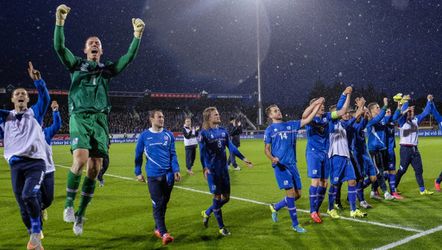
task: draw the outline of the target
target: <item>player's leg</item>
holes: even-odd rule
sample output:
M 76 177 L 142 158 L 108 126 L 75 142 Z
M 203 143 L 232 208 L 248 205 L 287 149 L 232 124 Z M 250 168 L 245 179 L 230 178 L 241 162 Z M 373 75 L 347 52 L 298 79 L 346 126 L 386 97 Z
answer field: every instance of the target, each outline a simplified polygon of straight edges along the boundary
M 388 178 L 390 191 L 393 196 L 397 199 L 403 199 L 403 197 L 398 194 L 396 190 L 396 170 L 395 166 L 396 162 L 396 158 L 395 154 L 394 149 L 388 149 L 387 151 L 383 151 L 383 157 L 385 162 L 387 162 L 386 168 L 388 171 Z
M 39 192 L 39 188 L 43 180 L 44 176 L 45 163 L 41 160 L 35 160 L 26 162 L 26 167 L 24 167 L 24 171 L 25 181 L 22 192 L 21 197 L 25 205 L 28 214 L 30 218 L 31 226 L 31 234 L 30 239 L 27 246 L 28 249 L 40 249 L 37 247 L 42 247 L 41 244 L 40 233 L 41 235 L 41 211 L 40 202 L 38 198 Z
M 286 194 L 287 208 L 292 222 L 292 226 L 293 230 L 299 233 L 303 233 L 307 231 L 306 230 L 300 226 L 298 220 L 297 216 L 297 212 L 295 202 L 296 196 L 300 196 L 300 190 L 295 190 L 295 188 L 293 187 L 289 189 L 286 189 Z
M 203 224 L 207 229 L 209 220 L 214 208 L 219 206 L 219 202 L 215 198 L 215 193 L 218 193 L 220 196 L 220 192 L 218 191 L 217 190 L 217 186 L 215 182 L 215 173 L 210 172 L 210 173 L 207 174 L 207 181 L 210 193 L 214 195 L 212 201 L 212 205 L 207 208 L 206 210 L 201 211 L 201 215 L 203 219 Z
M 23 200 L 22 199 L 22 194 L 25 181 L 25 177 L 23 172 L 21 168 L 18 166 L 11 166 L 11 179 L 12 187 L 17 203 L 19 206 L 20 210 L 20 214 L 23 222 L 27 229 L 29 234 L 31 234 L 31 223 L 30 218 Z
M 311 184 L 309 188 L 309 192 L 310 212 L 311 214 L 315 212 L 316 212 L 317 191 L 319 184 L 319 177 L 316 169 L 319 164 L 315 154 L 307 150 L 306 156 L 306 160 L 307 166 L 308 177 L 311 178 Z
M 427 190 L 425 187 L 423 176 L 423 166 L 422 162 L 421 155 L 417 147 L 415 147 L 415 151 L 412 158 L 411 164 L 413 168 L 415 173 L 415 177 L 419 187 L 420 194 L 423 195 L 431 195 L 434 193 L 432 192 Z
M 191 162 L 191 169 L 193 168 L 196 157 L 196 151 L 197 147 L 196 145 L 192 147 Z
M 192 171 L 192 146 L 185 146 L 185 156 L 187 172 L 190 174 L 190 171 Z
M 109 166 L 110 161 L 109 160 L 109 155 L 105 155 L 107 156 L 103 156 L 103 161 L 102 166 L 97 177 L 98 180 L 100 184 L 100 187 L 104 186 L 104 176 Z
M 339 156 L 333 156 L 330 160 L 330 182 L 331 184 L 329 190 L 329 201 L 327 213 L 328 214 L 334 219 L 340 218 L 339 214 L 337 212 L 335 208 L 334 210 L 334 206 L 336 195 L 337 185 L 339 184 L 340 180 L 340 176 L 342 172 L 342 164 L 341 160 Z
M 73 162 L 67 176 L 66 193 L 66 198 L 64 208 L 63 217 L 65 222 L 75 222 L 74 202 L 76 195 L 78 191 L 81 180 L 82 173 L 83 169 L 87 162 L 89 157 L 90 141 L 89 133 L 90 129 L 90 126 L 88 126 L 88 122 L 82 114 L 74 114 L 70 116 L 69 125 L 70 129 L 71 151 L 73 155 Z
M 220 193 L 222 195 L 215 195 L 215 200 L 217 201 L 213 204 L 215 205 L 213 211 L 215 217 L 218 223 L 219 229 L 219 233 L 223 236 L 227 236 L 231 234 L 229 230 L 225 227 L 223 220 L 222 213 L 222 207 L 229 201 L 230 197 L 230 179 L 228 173 L 225 173 L 227 174 L 220 178 L 219 177 L 214 181 L 219 184 L 216 186 L 220 186 L 219 187 L 216 193 Z
M 84 217 L 87 207 L 94 195 L 96 184 L 96 179 L 103 163 L 103 157 L 108 156 L 109 143 L 109 139 L 107 115 L 102 113 L 90 115 L 87 125 L 93 136 L 90 137 L 90 146 L 89 155 L 90 157 L 87 162 L 87 168 L 86 175 L 83 182 L 81 197 L 78 210 L 75 214 L 75 221 L 73 230 L 76 235 L 81 235 L 83 231 Z
M 322 204 L 325 198 L 325 195 L 327 190 L 328 180 L 330 173 L 330 167 L 331 169 L 330 160 L 325 152 L 322 156 L 320 167 L 320 175 L 319 182 L 317 190 L 316 211 L 319 217 L 319 211 Z
M 400 165 L 396 175 L 396 186 L 399 186 L 401 180 L 403 176 L 407 171 L 410 164 L 411 164 L 412 158 L 412 152 L 410 151 L 411 147 L 401 146 L 400 149 Z
M 339 210 L 343 210 L 343 207 L 341 201 L 341 191 L 343 183 L 342 184 L 341 182 L 337 184 L 335 190 L 336 194 L 335 198 L 335 202 L 334 207 Z
M 54 197 L 54 172 L 50 172 L 52 173 L 46 173 L 43 182 L 41 186 L 41 204 L 42 214 L 43 220 L 47 220 L 48 218 L 47 208 L 52 204 Z
M 148 188 L 152 202 L 153 209 L 152 210 L 155 223 L 155 231 L 158 230 L 160 234 L 161 238 L 163 234 L 167 233 L 163 212 L 164 208 L 163 207 L 166 190 L 165 187 L 167 187 L 166 176 L 160 177 L 148 177 Z
M 436 191 L 440 192 L 441 191 L 440 186 L 441 181 L 442 183 L 442 171 L 439 176 L 435 181 L 435 187 Z

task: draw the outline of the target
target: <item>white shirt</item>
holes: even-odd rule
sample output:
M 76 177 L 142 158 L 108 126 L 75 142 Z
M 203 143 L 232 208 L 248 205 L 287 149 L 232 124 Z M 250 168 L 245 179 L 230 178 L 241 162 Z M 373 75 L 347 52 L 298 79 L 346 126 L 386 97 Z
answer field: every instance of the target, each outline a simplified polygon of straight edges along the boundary
M 28 108 L 24 113 L 21 119 L 19 121 L 16 117 L 17 112 L 15 110 L 11 110 L 4 123 L 4 156 L 8 163 L 12 156 L 26 157 L 28 158 L 45 160 L 47 159 L 46 150 L 47 145 L 42 128 L 34 116 L 34 112 L 32 108 Z
M 342 125 L 340 121 L 334 123 L 334 132 L 329 133 L 329 139 L 330 144 L 328 154 L 329 158 L 330 158 L 335 155 L 343 156 L 349 158 L 350 158 L 350 156 L 347 137 L 345 128 Z
M 418 144 L 418 121 L 417 117 L 416 117 L 411 120 L 407 120 L 406 123 L 404 123 L 400 129 L 400 145 L 410 145 L 417 146 Z

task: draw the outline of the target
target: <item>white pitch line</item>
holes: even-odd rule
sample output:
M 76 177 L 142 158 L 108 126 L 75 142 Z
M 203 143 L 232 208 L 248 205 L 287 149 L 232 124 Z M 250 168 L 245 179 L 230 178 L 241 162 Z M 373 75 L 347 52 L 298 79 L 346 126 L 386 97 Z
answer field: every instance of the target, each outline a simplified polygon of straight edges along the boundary
M 428 230 L 427 230 L 411 236 L 407 237 L 403 239 L 389 244 L 378 248 L 373 249 L 375 250 L 385 250 L 393 248 L 407 243 L 415 239 L 423 237 L 428 235 L 442 230 L 442 225 L 439 226 Z
M 390 224 L 386 224 L 378 222 L 363 220 L 346 217 L 341 216 L 341 219 L 344 220 L 362 223 L 374 225 L 387 228 L 391 228 L 398 229 L 406 231 L 415 232 L 421 233 L 425 231 L 417 229 L 414 228 L 406 227 L 399 225 Z M 234 196 L 230 196 L 230 199 L 236 200 L 262 205 L 268 206 L 270 204 L 269 203 L 238 197 Z M 175 185 L 174 188 L 176 188 L 193 192 L 211 195 L 211 193 L 206 191 L 203 191 L 187 187 L 186 187 Z M 133 181 L 138 181 L 134 178 L 126 177 L 117 175 L 109 174 L 105 174 L 105 176 L 108 176 L 121 179 Z M 58 164 L 54 164 L 57 166 L 67 169 L 71 168 L 70 167 Z M 305 213 L 310 213 L 310 211 L 302 209 L 298 209 L 296 210 Z M 322 216 L 329 216 L 326 214 L 322 214 Z

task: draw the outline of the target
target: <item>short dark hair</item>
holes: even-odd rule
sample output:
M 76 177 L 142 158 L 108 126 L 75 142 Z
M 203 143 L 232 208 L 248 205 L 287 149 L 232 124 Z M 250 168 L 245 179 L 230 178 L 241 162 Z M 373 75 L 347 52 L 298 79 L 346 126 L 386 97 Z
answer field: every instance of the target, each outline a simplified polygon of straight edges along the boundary
M 337 109 L 337 105 L 332 105 L 329 107 L 329 111 L 336 110 Z
M 154 118 L 155 114 L 155 113 L 159 112 L 162 113 L 162 110 L 160 109 L 155 109 L 151 110 L 148 112 L 149 116 L 149 118 Z
M 271 108 L 278 107 L 276 104 L 273 104 L 269 106 L 265 109 L 265 113 L 268 117 L 271 111 Z
M 232 116 L 229 118 L 229 121 L 233 121 L 236 120 L 236 117 Z
M 370 102 L 372 103 L 369 103 L 367 107 L 368 107 L 368 108 L 371 113 L 372 108 L 377 105 L 379 104 L 375 102 Z

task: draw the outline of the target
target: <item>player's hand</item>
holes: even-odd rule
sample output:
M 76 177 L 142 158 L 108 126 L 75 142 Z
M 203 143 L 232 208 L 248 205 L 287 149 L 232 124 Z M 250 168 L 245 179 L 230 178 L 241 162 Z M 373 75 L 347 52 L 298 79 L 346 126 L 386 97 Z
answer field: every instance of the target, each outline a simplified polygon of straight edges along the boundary
M 174 172 L 174 178 L 176 182 L 178 182 L 182 179 L 181 178 L 180 172 L 176 172 L 175 174 Z
M 253 166 L 252 162 L 250 161 L 246 158 L 243 159 L 243 160 L 246 164 L 247 167 L 252 168 Z
M 320 97 L 312 103 L 315 105 L 319 105 L 324 103 L 325 102 L 325 98 L 324 97 Z
M 145 24 L 141 19 L 137 18 L 132 18 L 132 22 L 134 31 L 134 36 L 139 39 L 140 39 L 144 30 L 145 26 Z
M 39 71 L 35 69 L 34 68 L 32 64 L 33 63 L 29 61 L 28 66 L 28 73 L 32 80 L 33 79 L 34 81 L 39 80 L 41 79 L 41 75 Z
M 343 93 L 345 95 L 351 94 L 353 89 L 351 86 L 350 86 L 346 87 L 346 88 Z
M 386 97 L 383 98 L 383 103 L 386 108 L 388 105 L 388 98 Z
M 56 10 L 56 25 L 63 26 L 67 16 L 71 9 L 71 8 L 65 5 L 66 4 L 62 4 L 58 6 Z
M 411 99 L 410 95 L 405 95 L 404 97 L 403 95 L 401 102 L 400 100 L 400 104 L 404 104 L 410 100 Z
M 237 126 L 241 126 L 241 121 L 238 121 Z
M 206 180 L 208 176 L 209 173 L 210 175 L 210 170 L 208 168 L 204 168 L 203 173 L 203 174 L 205 178 Z
M 356 98 L 356 104 L 358 108 L 361 108 L 365 105 L 366 101 L 364 97 L 359 97 L 361 98 Z
M 138 181 L 141 182 L 146 183 L 146 181 L 143 175 L 138 175 L 137 178 Z
M 433 95 L 429 94 L 427 97 L 428 102 L 429 101 L 433 101 Z
M 56 102 L 58 101 L 52 101 L 51 106 L 52 110 L 54 111 L 58 111 L 59 107 L 58 103 Z
M 195 129 L 197 131 L 201 128 L 198 126 L 196 126 Z

